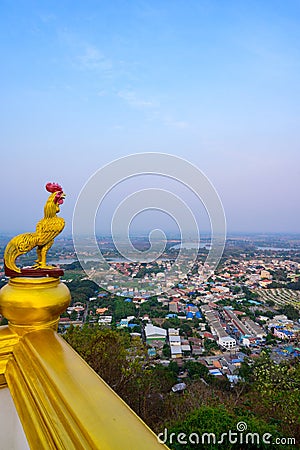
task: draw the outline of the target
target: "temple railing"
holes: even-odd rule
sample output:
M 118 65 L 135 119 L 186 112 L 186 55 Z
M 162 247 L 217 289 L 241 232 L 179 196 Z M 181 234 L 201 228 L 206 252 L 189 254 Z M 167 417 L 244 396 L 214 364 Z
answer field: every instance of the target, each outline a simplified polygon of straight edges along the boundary
M 85 450 L 142 450 L 167 448 L 159 442 L 155 434 L 128 406 L 86 363 L 64 340 L 56 331 L 59 314 L 54 314 L 54 305 L 56 297 L 57 311 L 61 311 L 64 297 L 69 301 L 69 293 L 65 286 L 57 280 L 47 280 L 35 281 L 33 286 L 30 281 L 20 279 L 7 284 L 0 292 L 0 309 L 9 320 L 9 326 L 0 326 L 0 386 L 9 388 L 30 448 L 36 450 L 46 449 Z

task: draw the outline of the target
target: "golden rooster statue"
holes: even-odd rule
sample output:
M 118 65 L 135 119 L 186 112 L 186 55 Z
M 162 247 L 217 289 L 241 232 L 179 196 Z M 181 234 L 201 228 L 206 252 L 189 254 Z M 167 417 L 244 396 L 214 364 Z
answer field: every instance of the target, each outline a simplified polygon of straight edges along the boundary
M 22 234 L 15 236 L 7 245 L 4 254 L 4 263 L 7 274 L 13 273 L 20 274 L 24 271 L 16 266 L 15 261 L 19 256 L 29 252 L 36 247 L 37 249 L 37 256 L 36 265 L 31 269 L 54 269 L 54 266 L 47 266 L 46 261 L 47 252 L 53 244 L 55 237 L 61 233 L 65 225 L 64 219 L 56 216 L 60 209 L 60 205 L 64 202 L 65 195 L 61 186 L 56 183 L 47 183 L 46 188 L 50 195 L 44 207 L 44 218 L 40 220 L 37 224 L 35 232 Z

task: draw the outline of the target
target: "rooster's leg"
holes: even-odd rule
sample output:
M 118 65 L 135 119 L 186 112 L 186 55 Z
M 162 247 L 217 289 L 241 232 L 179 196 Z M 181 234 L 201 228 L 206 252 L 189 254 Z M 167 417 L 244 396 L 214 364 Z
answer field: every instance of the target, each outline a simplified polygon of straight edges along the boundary
M 41 255 L 42 247 L 38 246 L 36 252 L 37 250 L 37 259 L 36 261 L 39 265 L 41 262 L 42 257 Z
M 48 250 L 50 249 L 53 244 L 54 240 L 51 241 L 41 248 L 41 260 L 39 264 L 39 267 L 42 268 L 53 268 L 53 266 L 47 266 L 46 262 L 46 258 Z
M 37 246 L 36 253 L 37 251 L 37 258 L 35 262 L 37 263 L 33 266 L 31 267 L 35 268 L 39 268 L 41 264 L 42 256 L 41 257 L 42 246 Z

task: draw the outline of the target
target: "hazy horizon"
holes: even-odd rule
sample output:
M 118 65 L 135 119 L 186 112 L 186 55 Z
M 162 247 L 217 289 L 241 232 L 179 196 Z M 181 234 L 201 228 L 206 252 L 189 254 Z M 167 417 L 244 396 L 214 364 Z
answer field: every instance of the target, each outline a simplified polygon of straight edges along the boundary
M 300 232 L 283 232 L 261 231 L 232 231 L 228 230 L 226 236 L 227 239 L 238 237 L 264 236 L 269 237 L 277 236 L 286 237 L 300 237 Z M 24 230 L 18 229 L 20 230 L 0 231 L 0 236 L 5 237 L 11 237 L 15 235 L 33 231 L 34 230 Z M 131 237 L 135 237 L 148 238 L 149 235 L 150 234 L 142 230 L 137 230 L 130 234 Z M 110 231 L 96 231 L 96 239 L 105 238 L 112 238 Z M 165 234 L 166 232 L 167 239 L 180 239 L 180 234 L 175 233 L 171 230 L 164 230 Z M 72 239 L 73 235 L 65 230 L 55 239 L 65 238 Z M 200 239 L 206 239 L 210 238 L 211 232 L 208 230 L 203 230 Z M 82 234 L 81 237 L 86 238 L 90 238 L 91 236 L 86 234 Z M 193 238 L 191 235 L 191 239 L 197 239 L 195 237 Z

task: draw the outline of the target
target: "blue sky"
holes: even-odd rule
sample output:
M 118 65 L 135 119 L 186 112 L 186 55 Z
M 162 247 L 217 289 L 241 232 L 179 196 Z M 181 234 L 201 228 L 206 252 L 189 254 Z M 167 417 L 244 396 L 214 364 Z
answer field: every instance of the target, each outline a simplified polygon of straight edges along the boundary
M 60 181 L 68 195 L 62 214 L 67 220 L 69 232 L 74 204 L 82 186 L 95 170 L 118 157 L 141 152 L 163 152 L 180 156 L 197 165 L 210 179 L 219 193 L 225 209 L 229 231 L 250 231 L 299 232 L 300 136 L 300 3 L 296 1 L 177 1 L 88 1 L 82 2 L 18 1 L 14 2 L 2 0 L 0 6 L 0 40 L 1 74 L 0 94 L 2 211 L 0 225 L 2 231 L 30 231 L 39 217 L 46 195 L 42 186 L 48 181 Z M 152 224 L 148 214 L 144 224 Z

